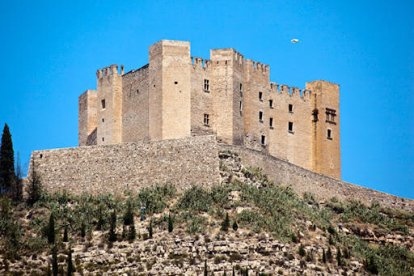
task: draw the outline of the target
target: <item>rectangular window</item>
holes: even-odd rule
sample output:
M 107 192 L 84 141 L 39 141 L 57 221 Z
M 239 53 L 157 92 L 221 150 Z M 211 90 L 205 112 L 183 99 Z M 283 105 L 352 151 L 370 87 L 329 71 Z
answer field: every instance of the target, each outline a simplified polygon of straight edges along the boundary
M 272 108 L 273 108 L 273 100 L 269 100 L 269 107 Z
M 318 120 L 318 112 L 319 114 L 318 109 L 314 109 L 312 112 L 313 120 L 313 122 L 317 122 Z
M 261 111 L 259 111 L 259 121 L 262 122 L 263 122 L 263 112 Z
M 263 93 L 261 92 L 259 92 L 259 100 L 262 101 L 263 101 Z
M 332 130 L 331 129 L 327 129 L 327 139 L 332 140 Z
M 288 132 L 290 133 L 294 133 L 293 128 L 293 122 L 289 122 L 288 125 Z
M 204 114 L 204 124 L 205 126 L 209 126 L 209 114 Z
M 104 98 L 102 101 L 101 99 L 101 103 L 102 109 L 105 109 L 106 107 L 106 103 Z
M 204 79 L 204 90 L 205 92 L 209 92 L 210 91 L 209 88 L 209 80 L 208 79 Z
M 288 108 L 289 113 L 293 113 L 293 106 L 294 105 L 290 104 L 289 103 Z
M 240 86 L 239 90 L 241 94 L 243 91 L 243 87 L 241 82 L 239 88 Z
M 337 124 L 335 122 L 336 113 L 336 110 L 328 108 L 326 108 L 326 122 L 333 124 Z
M 271 116 L 269 119 L 269 126 L 272 130 L 273 128 L 273 119 Z
M 261 137 L 261 145 L 265 146 L 266 144 L 266 138 L 263 134 Z
M 239 103 L 239 108 L 241 116 L 242 115 L 243 109 L 243 104 L 241 100 Z

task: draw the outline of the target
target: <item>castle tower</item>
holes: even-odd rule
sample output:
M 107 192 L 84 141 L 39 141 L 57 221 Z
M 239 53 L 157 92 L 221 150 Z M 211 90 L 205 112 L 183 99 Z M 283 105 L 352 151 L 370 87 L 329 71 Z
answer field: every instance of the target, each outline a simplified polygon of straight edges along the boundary
M 122 143 L 122 76 L 121 72 L 118 72 L 118 65 L 112 65 L 97 71 L 97 119 L 98 123 L 97 138 L 97 144 L 100 145 Z
M 91 145 L 96 144 L 97 120 L 97 92 L 94 90 L 88 90 L 79 96 L 78 103 L 78 110 L 79 114 L 78 119 L 78 140 L 79 146 Z
M 150 47 L 149 53 L 150 57 L 149 68 L 149 135 L 151 140 L 176 139 L 187 137 L 191 135 L 191 70 L 190 43 L 182 41 L 175 41 L 163 40 Z
M 213 79 L 212 83 L 213 103 L 214 116 L 213 117 L 215 129 L 218 140 L 226 143 L 238 145 L 243 144 L 244 128 L 242 113 L 240 111 L 240 106 L 242 102 L 243 78 L 243 57 L 233 49 L 214 49 L 216 50 L 211 50 L 210 55 L 212 65 Z
M 316 172 L 340 179 L 341 178 L 340 161 L 340 131 L 339 92 L 339 85 L 325 81 L 319 80 L 307 83 L 306 88 L 312 90 L 312 96 L 311 96 L 313 109 L 312 113 L 313 117 L 312 124 L 312 170 Z

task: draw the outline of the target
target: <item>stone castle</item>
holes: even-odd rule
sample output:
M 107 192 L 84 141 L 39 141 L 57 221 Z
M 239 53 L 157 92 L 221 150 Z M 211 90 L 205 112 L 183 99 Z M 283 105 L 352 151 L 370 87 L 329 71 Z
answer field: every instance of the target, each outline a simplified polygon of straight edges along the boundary
M 270 66 L 245 58 L 233 49 L 214 49 L 210 51 L 210 61 L 190 56 L 190 42 L 163 40 L 149 47 L 149 63 L 138 69 L 124 73 L 123 66 L 112 65 L 97 71 L 97 90 L 88 90 L 79 97 L 79 146 L 120 144 L 126 142 L 156 141 L 214 134 L 219 142 L 230 145 L 236 145 L 260 151 L 311 171 L 340 179 L 341 175 L 340 155 L 339 102 L 339 85 L 324 81 L 307 82 L 304 90 L 270 82 Z

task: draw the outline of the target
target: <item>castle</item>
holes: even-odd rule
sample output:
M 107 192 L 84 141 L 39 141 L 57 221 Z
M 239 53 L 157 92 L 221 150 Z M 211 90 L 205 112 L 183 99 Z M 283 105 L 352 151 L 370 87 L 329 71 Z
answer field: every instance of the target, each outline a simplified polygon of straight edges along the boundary
M 210 51 L 210 61 L 190 56 L 190 42 L 163 40 L 151 46 L 149 50 L 149 63 L 138 69 L 124 73 L 123 66 L 112 65 L 97 71 L 97 89 L 84 92 L 79 98 L 79 146 L 116 144 L 149 140 L 154 141 L 214 134 L 219 142 L 231 145 L 239 145 L 260 151 L 312 171 L 339 179 L 341 175 L 340 155 L 339 102 L 339 85 L 324 81 L 307 82 L 304 90 L 270 82 L 270 66 L 247 59 L 233 49 L 214 49 Z

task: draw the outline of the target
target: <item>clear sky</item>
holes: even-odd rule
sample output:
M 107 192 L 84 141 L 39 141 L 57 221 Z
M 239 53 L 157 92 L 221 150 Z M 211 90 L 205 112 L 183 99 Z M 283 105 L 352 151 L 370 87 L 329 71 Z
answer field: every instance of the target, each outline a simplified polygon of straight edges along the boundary
M 414 199 L 414 15 L 414 1 L 366 1 L 318 1 L 312 0 L 258 1 L 42 1 L 1 0 L 0 5 L 0 124 L 8 123 L 12 132 L 15 151 L 20 153 L 22 163 L 26 168 L 31 150 L 77 146 L 77 98 L 84 90 L 96 88 L 96 69 L 115 63 L 125 65 L 126 70 L 140 67 L 148 62 L 148 46 L 161 39 L 186 40 L 191 41 L 192 55 L 208 58 L 210 48 L 235 48 L 246 57 L 271 65 L 271 81 L 304 88 L 306 81 L 321 79 L 339 83 L 341 88 L 341 130 L 342 176 L 344 180 L 382 191 Z M 302 41 L 297 44 L 290 43 L 293 37 Z

